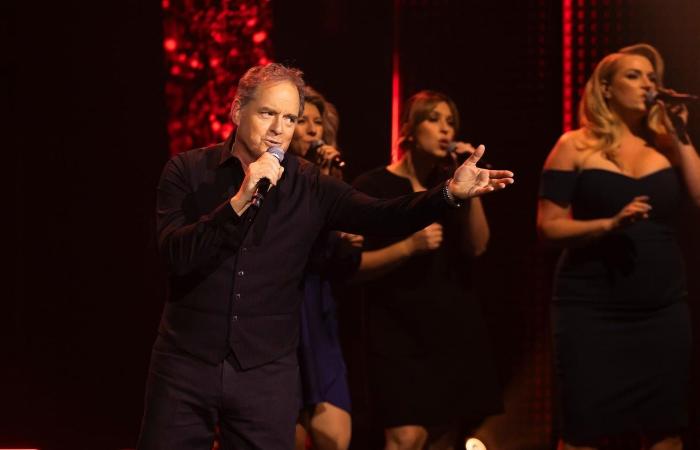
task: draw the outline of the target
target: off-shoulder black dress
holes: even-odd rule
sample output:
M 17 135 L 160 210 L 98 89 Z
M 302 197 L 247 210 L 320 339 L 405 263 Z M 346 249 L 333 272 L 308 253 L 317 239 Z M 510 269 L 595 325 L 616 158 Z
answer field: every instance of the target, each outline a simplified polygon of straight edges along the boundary
M 675 432 L 687 425 L 687 406 L 691 336 L 683 263 L 674 228 L 683 194 L 683 189 L 678 172 L 670 167 L 639 178 L 632 178 L 619 173 L 598 169 L 587 169 L 580 172 L 548 170 L 543 173 L 540 196 L 564 206 L 571 205 L 573 218 L 583 220 L 612 217 L 636 196 L 649 195 L 652 208 L 649 220 L 641 220 L 586 245 L 566 249 L 561 256 L 555 276 L 552 313 L 556 368 L 561 396 L 561 413 L 564 439 L 573 444 L 591 444 L 601 437 L 633 432 Z

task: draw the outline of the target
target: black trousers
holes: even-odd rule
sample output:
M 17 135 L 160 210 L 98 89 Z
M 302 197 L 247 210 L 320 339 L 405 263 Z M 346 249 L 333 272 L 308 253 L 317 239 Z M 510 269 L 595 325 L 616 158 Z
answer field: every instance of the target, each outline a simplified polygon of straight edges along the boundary
M 169 342 L 159 336 L 153 347 L 146 390 L 145 409 L 138 445 L 138 450 L 210 450 L 215 437 L 217 424 L 220 432 L 219 438 L 222 450 L 236 449 L 287 450 L 294 447 L 295 425 L 299 409 L 299 371 L 295 352 L 262 366 L 246 370 L 240 369 L 235 362 L 226 361 L 213 365 L 181 351 Z

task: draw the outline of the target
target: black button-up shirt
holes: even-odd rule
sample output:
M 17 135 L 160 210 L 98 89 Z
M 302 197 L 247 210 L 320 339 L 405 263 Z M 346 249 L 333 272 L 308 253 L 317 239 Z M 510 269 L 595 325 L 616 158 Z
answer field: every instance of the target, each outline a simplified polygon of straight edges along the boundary
M 231 154 L 232 138 L 224 143 L 175 155 L 165 166 L 158 186 L 157 205 L 157 221 L 159 248 L 169 270 L 169 297 L 164 309 L 159 332 L 183 350 L 212 363 L 219 363 L 232 351 L 242 368 L 254 367 L 276 359 L 297 349 L 299 305 L 303 295 L 302 279 L 311 248 L 319 234 L 332 229 L 361 234 L 403 234 L 425 227 L 448 207 L 439 188 L 390 200 L 379 200 L 366 196 L 339 180 L 320 174 L 317 167 L 288 153 L 283 162 L 284 174 L 277 186 L 270 190 L 258 212 L 251 207 L 239 218 L 228 202 L 241 186 L 244 174 L 240 161 Z

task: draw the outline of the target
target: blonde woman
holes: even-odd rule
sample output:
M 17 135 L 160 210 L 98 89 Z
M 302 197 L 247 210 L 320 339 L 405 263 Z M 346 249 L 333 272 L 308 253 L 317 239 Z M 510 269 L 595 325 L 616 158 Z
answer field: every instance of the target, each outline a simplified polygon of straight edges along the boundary
M 682 198 L 688 195 L 695 205 L 700 205 L 700 159 L 684 130 L 688 112 L 681 106 L 668 107 L 653 100 L 653 92 L 663 89 L 663 60 L 655 48 L 639 43 L 602 58 L 587 83 L 579 109 L 580 129 L 562 135 L 547 159 L 543 168 L 537 227 L 544 240 L 565 247 L 558 266 L 553 293 L 552 315 L 557 376 L 561 395 L 562 447 L 566 449 L 593 449 L 601 447 L 605 438 L 636 433 L 643 441 L 643 445 L 654 450 L 683 448 L 680 433 L 686 424 L 691 336 L 682 261 L 673 226 Z
M 345 450 L 349 447 L 351 434 L 351 405 L 345 365 L 338 336 L 335 302 L 330 283 L 340 281 L 351 275 L 357 270 L 360 260 L 361 237 L 339 232 L 325 233 L 317 242 L 304 276 L 304 298 L 301 308 L 299 359 L 302 384 L 303 404 L 296 430 L 296 450 L 305 450 L 308 435 L 315 450 Z M 342 179 L 341 160 L 336 140 L 339 123 L 339 118 L 335 107 L 316 91 L 308 86 L 304 90 L 305 98 L 304 111 L 297 121 L 293 138 L 290 147 L 290 152 L 307 159 L 318 165 L 322 174 L 329 175 Z

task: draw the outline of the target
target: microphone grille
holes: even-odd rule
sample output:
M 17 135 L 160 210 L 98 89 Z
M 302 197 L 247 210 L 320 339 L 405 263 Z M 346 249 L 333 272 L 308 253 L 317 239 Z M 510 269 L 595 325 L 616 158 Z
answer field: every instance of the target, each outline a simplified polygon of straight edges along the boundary
M 284 160 L 284 152 L 280 147 L 274 146 L 269 148 L 268 148 L 267 152 L 271 154 L 277 158 L 280 163 Z
M 649 108 L 655 104 L 658 98 L 658 92 L 654 91 L 647 91 L 645 94 L 645 105 Z
M 457 143 L 453 141 L 451 142 L 450 142 L 447 148 L 447 151 L 448 153 L 452 153 L 456 151 Z
M 325 144 L 325 142 L 323 140 L 319 139 L 317 140 L 315 140 L 310 143 L 309 148 L 310 151 L 314 151 Z

